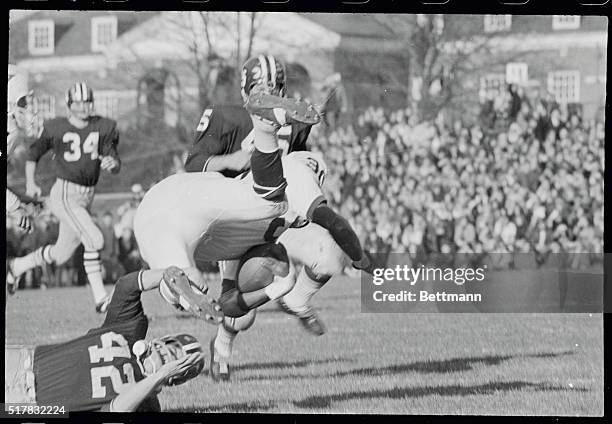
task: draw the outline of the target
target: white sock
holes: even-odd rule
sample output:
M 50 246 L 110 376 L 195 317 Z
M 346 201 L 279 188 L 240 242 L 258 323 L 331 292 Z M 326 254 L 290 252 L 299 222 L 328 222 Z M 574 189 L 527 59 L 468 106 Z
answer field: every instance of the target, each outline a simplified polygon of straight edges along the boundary
M 47 245 L 39 248 L 25 256 L 21 257 L 15 258 L 12 263 L 12 270 L 16 277 L 17 277 L 30 270 L 43 265 L 47 262 L 48 263 L 52 263 L 52 260 L 48 257 L 49 245 Z M 45 255 L 49 260 L 45 262 L 45 258 L 43 256 L 43 252 L 46 248 Z
M 258 118 L 252 118 L 254 129 L 254 144 L 256 149 L 263 153 L 272 153 L 279 149 L 277 137 L 276 138 L 277 129 L 273 127 L 266 123 L 261 122 Z
M 83 256 L 84 262 L 84 266 L 93 295 L 95 304 L 98 304 L 106 297 L 107 293 L 104 287 L 102 276 L 102 270 L 100 258 L 98 251 L 86 251 Z
M 327 281 L 318 281 L 310 277 L 307 273 L 305 268 L 303 268 L 298 275 L 296 283 L 291 291 L 284 296 L 283 300 L 288 307 L 292 310 L 299 313 L 307 310 L 311 299 L 321 288 Z
M 227 329 L 223 324 L 218 326 L 217 337 L 216 335 L 214 346 L 217 353 L 222 357 L 226 359 L 230 358 L 232 353 L 233 343 L 234 340 L 239 333 Z

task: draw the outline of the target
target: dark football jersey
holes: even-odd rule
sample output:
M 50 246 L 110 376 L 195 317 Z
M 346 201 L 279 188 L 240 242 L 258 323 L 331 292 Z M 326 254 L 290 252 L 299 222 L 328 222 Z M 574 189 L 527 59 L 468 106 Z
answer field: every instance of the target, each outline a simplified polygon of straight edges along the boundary
M 86 335 L 64 343 L 36 347 L 34 355 L 34 368 L 37 402 L 42 405 L 63 405 L 70 411 L 93 411 L 107 408 L 111 401 L 128 386 L 143 379 L 143 374 L 131 351 L 134 342 L 145 338 L 148 326 L 148 320 L 144 313 L 140 299 L 141 293 L 140 272 L 134 272 L 123 277 L 118 281 L 104 322 L 101 327 L 90 330 Z
M 32 143 L 29 150 L 28 159 L 36 162 L 48 151 L 52 149 L 56 163 L 56 177 L 64 179 L 85 186 L 95 186 L 99 180 L 101 156 L 112 156 L 119 160 L 116 148 L 119 141 L 119 137 L 115 121 L 94 115 L 89 121 L 88 125 L 81 129 L 73 126 L 66 117 L 53 119 L 45 122 L 40 137 Z
M 198 125 L 195 141 L 191 148 L 185 164 L 186 172 L 199 172 L 204 171 L 208 161 L 212 156 L 227 155 L 242 149 L 251 151 L 254 141 L 253 125 L 249 114 L 243 106 L 225 105 L 219 105 L 205 110 Z M 279 147 L 286 153 L 307 150 L 306 142 L 312 126 L 294 121 L 289 125 L 281 128 L 278 133 Z M 242 171 L 224 170 L 222 174 L 227 177 L 233 178 L 242 173 Z

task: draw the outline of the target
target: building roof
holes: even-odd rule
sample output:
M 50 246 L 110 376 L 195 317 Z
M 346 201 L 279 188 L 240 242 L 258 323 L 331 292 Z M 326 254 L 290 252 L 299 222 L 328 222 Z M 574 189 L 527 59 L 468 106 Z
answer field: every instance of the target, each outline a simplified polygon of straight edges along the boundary
M 344 14 L 320 13 L 300 13 L 299 15 L 308 19 L 328 29 L 337 33 L 342 36 L 350 36 L 376 38 L 397 38 L 397 35 L 387 27 L 382 24 L 371 14 L 349 13 Z
M 52 19 L 55 23 L 55 46 L 53 56 L 70 56 L 91 54 L 91 18 L 98 16 L 116 16 L 118 20 L 117 32 L 119 37 L 123 33 L 149 19 L 159 12 L 104 11 L 89 11 L 85 13 L 81 11 L 64 11 L 46 10 L 29 13 L 12 14 L 10 24 L 11 40 L 9 56 L 13 59 L 22 59 L 30 56 L 28 49 L 28 22 L 35 20 Z

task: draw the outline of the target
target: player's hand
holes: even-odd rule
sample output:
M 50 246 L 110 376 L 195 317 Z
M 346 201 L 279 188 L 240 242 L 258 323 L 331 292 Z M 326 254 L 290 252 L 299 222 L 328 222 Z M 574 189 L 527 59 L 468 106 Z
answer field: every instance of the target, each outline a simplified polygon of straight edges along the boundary
M 250 163 L 251 153 L 247 151 L 243 150 L 239 150 L 228 156 L 228 168 L 237 171 L 242 171 L 250 168 Z
M 182 357 L 176 360 L 164 364 L 158 371 L 162 380 L 164 385 L 171 385 L 173 378 L 182 376 L 186 372 L 201 361 L 204 361 L 204 355 L 200 352 L 196 352 Z
M 118 160 L 115 158 L 111 156 L 101 156 L 101 168 L 106 171 L 111 172 L 117 168 L 118 168 L 119 164 Z
M 20 230 L 25 233 L 32 233 L 32 224 L 30 219 L 27 213 L 22 208 L 18 208 L 13 214 Z
M 374 265 L 371 260 L 370 255 L 364 251 L 362 255 L 362 257 L 360 261 L 353 261 L 352 265 L 355 269 L 363 271 L 371 275 L 373 274 Z
M 26 195 L 35 199 L 36 199 L 42 195 L 42 191 L 40 187 L 35 182 L 31 182 L 33 183 L 26 184 Z

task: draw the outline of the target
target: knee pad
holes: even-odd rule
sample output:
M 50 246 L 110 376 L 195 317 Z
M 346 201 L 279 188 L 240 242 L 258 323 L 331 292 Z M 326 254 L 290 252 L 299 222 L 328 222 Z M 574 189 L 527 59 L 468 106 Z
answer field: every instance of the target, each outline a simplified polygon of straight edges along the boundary
M 256 316 L 256 310 L 254 309 L 249 311 L 246 315 L 239 317 L 224 317 L 223 326 L 227 329 L 234 332 L 243 331 L 249 329 L 253 324 L 255 320 Z

